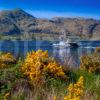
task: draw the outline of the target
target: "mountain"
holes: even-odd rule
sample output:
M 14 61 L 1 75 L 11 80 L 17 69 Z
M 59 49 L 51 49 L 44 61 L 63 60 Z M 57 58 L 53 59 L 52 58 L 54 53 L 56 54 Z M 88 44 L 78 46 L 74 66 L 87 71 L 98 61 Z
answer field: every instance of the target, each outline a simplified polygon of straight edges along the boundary
M 5 10 L 7 11 L 1 11 L 0 14 L 0 33 L 3 34 L 11 35 L 14 34 L 21 34 L 23 32 L 28 30 L 30 26 L 33 26 L 33 28 L 36 23 L 36 18 L 27 13 L 20 9 L 16 9 L 11 11 Z
M 0 36 L 7 36 L 9 37 L 14 36 L 19 37 L 23 39 L 31 38 L 48 39 L 55 39 L 59 38 L 60 34 L 62 34 L 66 33 L 66 35 L 77 35 L 83 38 L 83 37 L 85 38 L 100 39 L 100 21 L 98 20 L 91 19 L 79 18 L 69 18 L 59 17 L 55 17 L 49 20 L 47 19 L 43 19 L 37 18 L 29 14 L 21 9 L 17 8 L 18 9 L 10 10 L 5 10 L 0 12 Z

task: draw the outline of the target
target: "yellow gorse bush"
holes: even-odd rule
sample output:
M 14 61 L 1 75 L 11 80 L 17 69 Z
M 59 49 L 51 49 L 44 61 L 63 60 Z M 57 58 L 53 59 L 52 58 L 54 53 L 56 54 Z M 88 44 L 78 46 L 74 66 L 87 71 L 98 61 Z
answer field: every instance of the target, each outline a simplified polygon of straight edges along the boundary
M 57 77 L 66 78 L 66 76 L 61 66 L 55 61 L 53 60 L 55 59 L 50 58 L 47 51 L 37 50 L 39 51 L 34 52 L 36 51 L 34 51 L 27 53 L 26 59 L 25 59 L 23 64 L 22 65 L 21 70 L 25 76 L 26 75 L 30 80 L 30 81 L 34 81 L 35 84 L 35 82 L 38 83 L 45 81 L 46 75 L 47 75 L 57 78 Z
M 14 56 L 10 53 L 0 53 L 0 68 L 7 68 L 10 64 L 15 62 L 15 60 Z
M 89 72 L 95 72 L 100 69 L 100 55 L 97 54 L 99 53 L 95 53 L 91 55 L 86 55 L 81 57 L 80 69 L 81 68 L 83 70 L 85 70 Z
M 84 79 L 82 75 L 77 82 L 76 84 L 71 83 L 68 87 L 67 90 L 68 90 L 68 94 L 64 97 L 64 100 L 81 100 L 82 95 L 83 97 L 84 91 Z
M 96 47 L 95 52 L 100 53 L 100 47 Z
M 5 94 L 3 100 L 9 100 L 8 97 L 9 99 L 10 93 L 9 92 Z

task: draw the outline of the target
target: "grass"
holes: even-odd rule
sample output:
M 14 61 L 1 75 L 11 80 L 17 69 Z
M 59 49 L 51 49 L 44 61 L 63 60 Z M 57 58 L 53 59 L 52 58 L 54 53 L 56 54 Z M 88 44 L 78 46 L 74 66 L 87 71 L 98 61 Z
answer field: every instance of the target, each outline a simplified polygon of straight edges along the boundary
M 89 73 L 85 71 L 81 70 L 76 70 L 75 72 L 74 70 L 75 77 L 74 77 L 76 81 L 80 76 L 83 76 L 85 79 L 85 84 L 84 82 L 85 89 L 84 87 L 85 91 L 84 96 L 84 100 L 100 100 L 100 75 L 97 75 L 93 73 Z
M 38 87 L 32 87 L 25 78 L 23 78 L 18 70 L 19 66 L 17 64 L 16 66 L 2 70 L 0 70 L 0 83 L 2 83 L 3 81 L 3 83 L 0 87 L 0 95 L 1 99 L 0 100 L 2 100 L 3 96 L 7 93 L 10 92 L 10 99 L 13 100 L 53 100 L 53 98 L 55 95 L 58 99 L 56 100 L 63 100 L 64 95 L 66 95 L 68 83 L 60 80 L 54 79 L 53 78 L 47 79 L 47 81 L 45 85 Z M 98 75 L 92 74 L 94 73 L 89 73 L 85 71 L 78 70 L 74 70 L 72 73 L 74 77 L 72 77 L 74 82 L 77 81 L 80 76 L 83 76 L 85 79 L 85 88 L 84 88 L 85 90 L 83 100 L 100 100 L 100 76 Z M 9 98 L 7 99 L 9 100 Z M 35 99 L 32 99 L 33 98 Z
M 30 85 L 27 79 L 22 76 L 19 70 L 19 66 L 20 67 L 18 63 L 17 65 L 13 66 L 12 66 L 9 68 L 7 68 L 0 70 L 0 86 L 1 84 L 0 89 L 0 100 L 3 100 L 4 96 L 8 93 L 10 93 L 10 100 L 29 100 L 29 98 L 35 98 L 35 100 L 41 100 L 41 97 L 44 100 L 48 100 L 45 98 L 50 98 L 54 96 L 52 95 L 63 95 L 66 90 L 66 82 L 59 80 L 51 78 L 47 80 L 46 84 L 39 87 L 34 87 Z M 9 100 L 9 98 L 7 99 Z
M 66 81 L 58 78 L 48 77 L 46 80 L 45 84 L 35 85 L 30 84 L 30 82 L 27 77 L 26 77 L 21 73 L 20 68 L 23 61 L 17 61 L 16 64 L 11 64 L 11 66 L 6 68 L 0 69 L 0 100 L 54 100 L 54 98 L 55 96 L 57 100 L 64 100 L 64 96 L 68 93 L 67 88 L 70 83 L 76 83 L 80 76 L 83 76 L 84 78 L 84 94 L 82 98 L 82 100 L 100 100 L 100 76 L 98 73 L 98 75 L 94 73 L 90 73 L 86 71 L 78 69 L 67 69 L 67 66 L 66 69 L 66 74 L 69 78 L 70 79 Z

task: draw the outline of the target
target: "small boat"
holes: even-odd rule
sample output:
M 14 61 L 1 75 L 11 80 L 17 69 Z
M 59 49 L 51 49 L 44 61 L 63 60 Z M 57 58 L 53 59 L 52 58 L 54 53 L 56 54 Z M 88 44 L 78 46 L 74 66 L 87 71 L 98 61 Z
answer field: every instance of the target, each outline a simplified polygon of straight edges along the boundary
M 54 43 L 53 46 L 68 47 L 78 47 L 79 45 L 78 46 L 78 41 L 76 41 L 75 37 L 74 39 L 70 38 L 70 40 L 68 37 L 67 41 L 59 41 L 59 43 Z
M 66 47 L 78 47 L 79 46 L 78 43 L 80 39 L 79 37 L 73 34 L 69 35 L 66 35 L 66 32 L 63 28 L 61 31 L 61 34 L 59 38 L 59 43 L 54 43 L 53 46 L 57 46 Z M 68 34 L 68 33 L 67 32 L 67 34 Z
M 54 43 L 53 46 L 61 46 L 63 47 L 68 46 L 66 47 L 70 46 L 70 45 L 63 41 L 58 42 L 60 43 Z
M 78 47 L 79 45 L 78 46 L 79 39 L 74 37 L 72 38 L 71 36 L 70 39 L 69 37 L 65 43 L 70 45 L 72 47 Z

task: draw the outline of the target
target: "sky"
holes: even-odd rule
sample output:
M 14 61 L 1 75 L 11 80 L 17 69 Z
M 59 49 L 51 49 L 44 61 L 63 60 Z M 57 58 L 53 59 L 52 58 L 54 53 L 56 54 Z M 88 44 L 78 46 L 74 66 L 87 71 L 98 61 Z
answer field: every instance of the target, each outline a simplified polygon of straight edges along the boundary
M 89 18 L 100 19 L 100 0 L 0 0 L 0 10 L 6 10 L 11 9 L 20 8 L 31 14 L 36 17 L 41 18 L 45 18 L 60 17 L 58 16 L 63 17 L 80 17 Z

